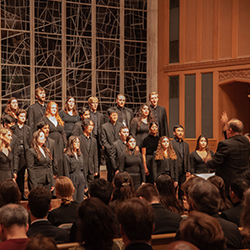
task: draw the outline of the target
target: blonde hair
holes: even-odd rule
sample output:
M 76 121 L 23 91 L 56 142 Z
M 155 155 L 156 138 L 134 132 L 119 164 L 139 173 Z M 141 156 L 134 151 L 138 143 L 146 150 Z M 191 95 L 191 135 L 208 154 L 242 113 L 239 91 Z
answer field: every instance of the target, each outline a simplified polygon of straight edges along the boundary
M 12 131 L 9 129 L 4 127 L 0 127 L 0 149 L 1 151 L 4 147 L 2 146 L 4 145 L 3 142 L 3 138 L 2 137 L 9 132 L 11 132 L 12 135 Z M 10 145 L 7 145 L 7 148 L 10 152 L 11 150 Z
M 66 205 L 71 203 L 71 199 L 74 192 L 74 187 L 72 182 L 68 177 L 64 176 L 61 176 L 57 178 L 55 184 L 55 188 L 57 196 L 61 197 L 62 203 L 66 204 Z
M 93 97 L 93 96 L 88 99 L 88 104 L 90 104 L 94 102 L 99 102 L 99 99 L 97 97 Z

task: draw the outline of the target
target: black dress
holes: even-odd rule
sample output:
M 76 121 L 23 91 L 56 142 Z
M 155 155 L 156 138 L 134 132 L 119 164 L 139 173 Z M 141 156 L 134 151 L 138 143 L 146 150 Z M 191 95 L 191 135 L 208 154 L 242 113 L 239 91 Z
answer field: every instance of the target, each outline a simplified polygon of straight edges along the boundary
M 84 167 L 83 158 L 83 154 L 82 154 L 77 158 L 74 156 L 70 156 L 66 154 L 65 153 L 63 157 L 64 161 L 64 168 L 65 176 L 69 177 L 71 180 L 75 188 L 74 197 L 73 195 L 74 200 L 80 203 L 83 201 L 84 195 L 84 188 L 88 187 L 87 186 L 84 174 Z
M 136 138 L 136 142 L 139 148 L 141 149 L 142 147 L 143 141 L 147 136 L 149 133 L 149 125 L 144 123 L 145 122 L 141 122 L 139 129 L 138 126 L 138 120 L 135 118 L 134 118 L 131 123 L 130 133 Z
M 67 139 L 72 135 L 72 131 L 73 127 L 76 122 L 80 121 L 80 116 L 79 118 L 78 112 L 76 116 L 74 115 L 72 115 L 72 116 L 66 113 L 65 112 L 64 110 L 60 110 L 59 114 L 61 118 L 65 123 L 64 124 L 64 128 L 67 138 Z
M 0 153 L 0 183 L 5 180 L 9 178 L 13 178 L 12 165 L 11 163 L 12 159 L 12 152 L 9 152 L 8 156 L 6 156 L 1 150 Z
M 131 151 L 133 155 L 129 155 L 126 151 L 124 152 L 123 152 L 119 158 L 119 172 L 124 172 L 124 171 L 128 172 L 131 176 L 134 183 L 135 190 L 140 186 L 142 182 L 145 182 L 145 171 L 143 165 L 142 156 L 140 152 L 138 155 L 135 155 L 133 151 Z
M 190 160 L 191 172 L 194 173 L 209 173 L 209 169 L 208 169 L 206 164 L 202 158 L 198 155 L 196 151 L 193 151 L 190 155 Z M 212 158 L 214 155 L 214 154 L 211 150 L 210 153 Z
M 50 130 L 49 135 L 49 137 L 55 141 L 55 157 L 57 158 L 58 170 L 58 176 L 62 176 L 66 174 L 64 173 L 63 168 L 63 153 L 67 143 L 66 135 L 63 126 L 59 125 L 59 122 L 56 127 L 47 117 L 43 117 L 43 118 L 49 125 Z

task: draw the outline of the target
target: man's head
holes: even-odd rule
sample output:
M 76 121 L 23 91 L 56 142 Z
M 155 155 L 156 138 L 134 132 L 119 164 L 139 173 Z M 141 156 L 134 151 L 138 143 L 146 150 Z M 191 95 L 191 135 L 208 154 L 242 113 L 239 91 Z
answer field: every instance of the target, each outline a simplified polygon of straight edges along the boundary
M 18 121 L 16 121 L 20 124 L 24 124 L 26 120 L 27 112 L 27 111 L 23 109 L 19 109 L 17 113 L 17 115 Z
M 120 137 L 123 142 L 126 142 L 126 140 L 129 134 L 129 130 L 127 126 L 122 126 L 120 129 L 119 133 Z
M 51 198 L 51 194 L 49 190 L 43 187 L 34 187 L 30 192 L 28 198 L 28 207 L 32 215 L 37 219 L 41 219 L 46 217 L 48 212 L 50 208 Z
M 88 103 L 90 107 L 90 110 L 95 113 L 96 112 L 98 107 L 98 103 L 99 101 L 97 97 L 92 97 L 94 96 L 90 97 L 88 100 Z
M 189 201 L 189 205 L 193 210 L 197 210 L 197 211 L 206 213 L 210 215 L 216 214 L 219 210 L 220 202 L 220 196 L 218 188 L 209 181 L 205 180 L 203 181 L 199 181 L 191 186 L 188 190 L 189 198 L 188 203 Z
M 118 94 L 117 97 L 116 102 L 118 107 L 123 108 L 125 105 L 126 98 L 125 97 L 123 94 Z
M 184 127 L 181 125 L 175 125 L 173 128 L 173 133 L 176 139 L 181 140 L 183 139 L 184 133 Z
M 237 134 L 241 134 L 243 130 L 243 125 L 242 121 L 239 120 L 235 118 L 231 119 L 228 123 L 228 127 L 226 131 L 227 135 L 227 138 L 229 138 Z
M 107 205 L 108 205 L 111 199 L 112 194 L 113 190 L 112 184 L 104 179 L 100 178 L 101 179 L 95 179 L 90 183 L 88 191 L 89 191 L 89 196 L 92 197 L 96 197 L 100 199 L 101 201 Z
M 45 102 L 46 94 L 45 90 L 41 87 L 38 87 L 35 91 L 35 95 L 38 101 L 38 102 L 43 103 Z
M 16 122 L 14 117 L 8 115 L 4 115 L 2 118 L 2 122 L 4 127 L 6 128 L 10 128 L 10 129 L 15 125 L 15 121 Z
M 156 107 L 158 104 L 158 94 L 155 92 L 151 92 L 149 95 L 149 100 L 151 104 L 151 106 Z
M 115 124 L 116 123 L 118 119 L 118 115 L 116 109 L 114 108 L 109 108 L 107 111 L 109 119 L 110 119 L 111 123 Z
M 85 108 L 87 107 L 83 107 L 79 109 L 78 108 L 78 112 L 82 120 L 87 119 L 85 118 L 90 118 L 90 114 L 89 109 Z
M 136 194 L 137 197 L 145 199 L 147 202 L 152 203 L 159 203 L 159 193 L 157 189 L 154 185 L 150 183 L 145 183 L 147 184 L 142 185 L 137 189 Z
M 94 121 L 89 118 L 87 118 L 83 120 L 84 133 L 85 131 L 88 135 L 89 134 L 93 131 L 94 127 L 95 126 Z
M 244 192 L 249 188 L 249 184 L 247 180 L 243 178 L 237 178 L 232 181 L 229 188 L 229 192 L 231 200 L 234 203 L 239 201 L 243 201 L 244 196 Z
M 28 212 L 23 206 L 16 204 L 10 204 L 3 206 L 0 210 L 0 234 L 2 241 L 5 241 L 9 231 L 13 229 L 13 226 L 17 226 L 19 229 L 22 228 L 26 231 L 28 230 L 28 219 L 29 217 Z
M 45 135 L 46 139 L 48 137 L 50 130 L 49 125 L 46 121 L 42 120 L 38 122 L 37 125 L 37 130 L 41 130 Z
M 126 200 L 118 205 L 116 210 L 116 214 L 118 221 L 120 225 L 121 233 L 125 246 L 130 243 L 139 241 L 144 242 L 149 242 L 151 238 L 151 235 L 154 229 L 154 212 L 152 206 L 146 201 L 142 199 L 136 198 L 131 198 L 133 199 Z

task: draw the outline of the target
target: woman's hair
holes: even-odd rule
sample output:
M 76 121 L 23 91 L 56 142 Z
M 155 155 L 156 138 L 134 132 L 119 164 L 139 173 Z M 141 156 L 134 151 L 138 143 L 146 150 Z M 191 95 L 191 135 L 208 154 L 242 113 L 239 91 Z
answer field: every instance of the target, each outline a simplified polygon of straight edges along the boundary
M 158 129 L 157 131 L 157 135 L 159 135 L 159 126 L 157 122 L 156 121 L 152 121 L 151 123 L 150 121 L 149 127 L 149 131 L 153 125 L 156 125 Z
M 52 102 L 49 102 L 46 109 L 45 115 L 47 118 L 50 114 L 50 112 L 52 105 L 53 105 L 55 104 L 57 108 L 57 113 L 56 111 L 55 117 L 59 124 L 59 125 L 64 126 L 64 122 L 59 115 L 58 108 L 58 104 L 56 102 L 50 101 Z
M 73 144 L 75 140 L 76 141 L 78 139 L 80 143 L 80 140 L 78 136 L 70 136 L 67 143 L 67 147 L 65 153 L 66 154 L 71 157 L 74 156 L 74 148 Z M 81 155 L 81 151 L 80 148 L 78 148 L 76 154 L 77 152 L 77 156 L 80 156 Z
M 226 198 L 225 188 L 225 184 L 223 179 L 219 176 L 215 176 L 217 175 L 210 177 L 209 176 L 208 181 L 209 181 L 218 188 L 220 195 L 220 207 L 219 212 L 225 211 L 226 210 L 232 207 L 232 205 L 230 201 Z
M 201 135 L 197 138 L 196 149 L 194 150 L 199 150 L 200 146 L 199 143 L 201 139 L 201 138 L 205 138 L 207 144 L 205 148 L 206 151 L 209 152 L 208 139 L 206 136 L 202 135 Z
M 4 206 L 4 205 L 12 203 L 15 204 L 19 204 L 21 199 L 21 194 L 16 182 L 11 179 L 12 178 L 8 178 L 0 183 L 0 207 Z
M 150 108 L 147 104 L 142 104 L 144 105 L 141 105 L 137 113 L 135 118 L 131 121 L 134 122 L 138 121 L 136 122 L 138 122 L 137 126 L 137 130 L 139 131 L 141 124 L 143 116 L 143 114 L 142 109 L 146 106 L 148 107 L 149 113 L 147 117 L 147 121 L 149 125 L 151 122 L 155 122 L 156 121 L 154 116 Z
M 38 160 L 39 162 L 42 154 L 39 148 L 37 140 L 41 133 L 45 134 L 41 131 L 39 130 L 35 132 L 34 131 L 31 143 L 31 147 L 34 148 L 34 149 L 38 156 Z M 45 142 L 42 146 L 43 151 L 44 149 L 45 154 L 47 154 L 50 158 L 51 160 L 52 158 L 52 156 L 49 149 L 46 147 Z
M 76 116 L 77 115 L 76 102 L 75 98 L 71 96 L 69 96 L 66 101 L 64 107 L 64 109 L 63 109 L 65 113 L 68 113 L 69 111 L 68 106 L 68 102 L 70 99 L 74 99 L 74 104 L 73 108 L 72 112 L 73 110 L 73 115 Z
M 11 132 L 12 135 L 12 131 L 9 129 L 4 127 L 0 127 L 0 150 L 2 150 L 4 146 L 3 140 L 2 137 L 4 136 L 9 132 Z M 7 145 L 8 150 L 11 151 L 10 145 Z
M 163 173 L 163 174 L 158 175 L 157 179 L 156 180 L 156 186 L 159 192 L 159 195 L 160 201 L 165 207 L 167 209 L 180 215 L 184 213 L 184 211 L 183 207 L 178 199 L 176 198 L 176 194 L 174 186 L 174 182 L 172 178 L 168 175 Z
M 164 150 L 162 146 L 162 143 L 164 139 L 168 139 L 169 141 L 169 147 L 167 148 L 168 158 L 170 158 L 172 160 L 176 160 L 177 158 L 176 154 L 173 148 L 171 142 L 170 144 L 170 139 L 166 136 L 162 136 L 159 141 L 158 144 L 155 157 L 155 160 L 163 160 L 165 159 L 164 154 Z
M 11 102 L 14 100 L 18 100 L 14 97 L 13 97 L 9 98 L 9 100 L 7 101 L 7 105 L 4 112 L 9 115 L 13 117 L 12 112 L 16 113 L 15 114 L 16 116 L 19 109 L 19 107 L 17 107 L 17 108 L 14 112 L 11 108 Z
M 115 226 L 113 214 L 108 206 L 103 203 L 100 199 L 93 197 L 84 200 L 80 205 L 78 209 L 78 213 L 77 224 L 79 225 L 77 233 L 78 239 L 81 245 L 84 241 L 85 242 L 84 246 L 86 250 L 111 250 L 115 233 Z
M 211 250 L 209 249 L 218 250 L 226 250 L 226 239 L 223 232 L 220 224 L 217 219 L 210 216 L 204 213 L 196 211 L 192 211 L 187 218 L 182 220 L 180 224 L 180 240 L 188 241 L 194 245 L 201 250 Z
M 72 196 L 74 192 L 74 187 L 72 182 L 68 177 L 64 176 L 61 176 L 57 178 L 55 184 L 56 195 L 60 197 L 62 201 L 62 203 L 66 204 L 66 205 L 71 203 Z
M 243 242 L 243 247 L 248 248 L 250 243 L 250 208 L 249 210 L 250 204 L 250 189 L 246 190 L 248 191 L 245 191 L 244 195 L 243 208 L 241 213 L 240 224 L 243 228 L 243 229 L 241 232 L 241 233 L 244 237 Z
M 25 248 L 25 250 L 58 250 L 57 244 L 56 243 L 54 239 L 50 237 L 46 237 L 41 234 L 39 234 L 35 237 L 32 237 L 30 241 L 27 244 Z
M 134 149 L 135 150 L 131 150 L 127 147 L 129 146 L 127 145 L 130 140 L 131 139 L 135 139 L 136 140 L 134 136 L 130 135 L 126 138 L 126 145 L 125 152 L 130 155 L 132 155 L 134 152 L 134 155 L 138 156 L 140 152 L 138 152 L 138 151 Z
M 129 173 L 125 172 L 121 172 L 116 174 L 113 180 L 114 187 L 113 196 L 113 200 L 116 200 L 123 201 L 130 198 L 134 197 L 135 193 L 134 186 L 132 179 Z

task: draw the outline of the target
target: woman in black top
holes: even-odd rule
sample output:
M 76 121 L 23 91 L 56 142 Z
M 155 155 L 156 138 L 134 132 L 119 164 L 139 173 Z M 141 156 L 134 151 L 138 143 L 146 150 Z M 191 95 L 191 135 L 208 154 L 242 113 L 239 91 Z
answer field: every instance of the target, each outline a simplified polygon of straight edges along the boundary
M 143 165 L 142 156 L 140 152 L 136 150 L 135 149 L 136 145 L 136 141 L 134 137 L 131 135 L 129 135 L 126 140 L 126 147 L 125 152 L 123 152 L 119 158 L 119 172 L 123 172 L 124 171 L 128 172 L 131 176 L 134 183 L 135 190 L 143 183 L 145 183 L 145 173 Z
M 67 99 L 63 110 L 60 110 L 59 114 L 61 118 L 64 122 L 64 128 L 67 138 L 67 139 L 72 135 L 72 131 L 73 127 L 76 122 L 80 121 L 80 117 L 77 111 L 76 106 L 76 102 L 74 97 L 70 96 Z
M 209 151 L 208 141 L 207 137 L 203 135 L 200 135 L 197 140 L 196 149 L 190 155 L 190 160 L 191 172 L 194 173 L 209 173 L 209 170 L 206 165 L 207 160 L 212 158 L 214 154 L 210 149 Z
M 143 104 L 138 111 L 136 116 L 131 122 L 130 132 L 134 137 L 136 139 L 137 145 L 141 150 L 142 147 L 143 141 L 145 137 L 149 134 L 149 124 L 154 121 L 155 123 L 155 119 L 152 112 L 147 104 Z
M 154 151 L 156 151 L 160 137 L 158 135 L 158 124 L 155 122 L 151 122 L 149 126 L 149 128 L 150 134 L 143 140 L 142 149 L 142 153 L 144 168 L 145 169 L 146 181 L 148 183 L 154 183 L 153 170 L 152 165 L 153 167 L 153 157 Z
M 8 115 L 16 119 L 17 121 L 17 114 L 19 109 L 18 105 L 18 101 L 15 97 L 12 97 L 7 101 L 7 105 L 4 112 L 3 111 L 3 116 L 6 115 Z
M 64 168 L 65 176 L 69 177 L 71 180 L 74 186 L 75 190 L 74 197 L 73 195 L 74 200 L 80 203 L 83 201 L 84 193 L 84 189 L 85 191 L 87 187 L 87 183 L 85 179 L 84 172 L 83 156 L 80 150 L 80 141 L 78 137 L 76 136 L 70 136 L 67 147 L 66 151 L 63 157 L 64 161 Z

